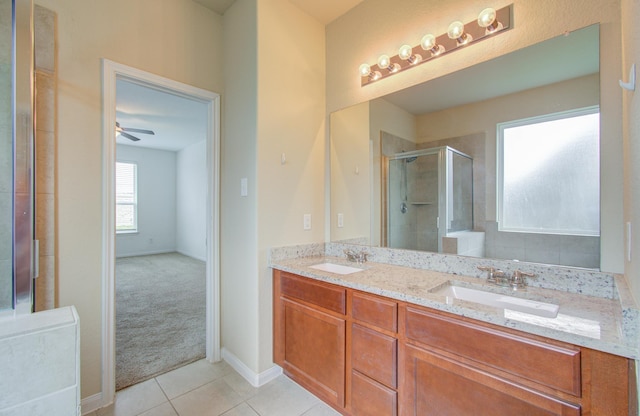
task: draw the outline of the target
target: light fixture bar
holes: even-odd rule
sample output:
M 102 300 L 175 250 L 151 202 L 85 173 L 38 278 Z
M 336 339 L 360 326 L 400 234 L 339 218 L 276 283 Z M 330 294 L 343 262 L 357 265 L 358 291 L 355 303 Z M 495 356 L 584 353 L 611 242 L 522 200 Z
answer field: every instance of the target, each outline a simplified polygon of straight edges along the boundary
M 413 47 L 410 54 L 407 45 L 403 45 L 398 55 L 388 58 L 388 65 L 382 69 L 378 64 L 374 65 L 363 64 L 360 68 L 361 80 L 361 87 L 419 65 L 473 44 L 508 30 L 512 28 L 512 13 L 513 3 L 496 11 L 495 21 L 490 24 L 483 22 L 487 20 L 484 14 L 488 9 L 483 10 L 480 15 L 484 17 L 464 24 L 462 38 L 451 38 L 449 34 L 445 33 L 435 38 L 435 42 L 429 42 L 436 46 L 426 51 L 420 44 Z M 363 65 L 368 68 L 370 72 L 362 71 Z M 489 26 L 480 26 L 486 24 Z

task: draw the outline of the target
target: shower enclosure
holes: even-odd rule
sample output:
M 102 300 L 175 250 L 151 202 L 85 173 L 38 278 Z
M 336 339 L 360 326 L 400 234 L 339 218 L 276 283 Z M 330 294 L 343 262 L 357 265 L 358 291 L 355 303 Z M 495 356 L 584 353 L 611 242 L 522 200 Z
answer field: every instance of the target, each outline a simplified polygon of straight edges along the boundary
M 387 224 L 383 228 L 383 240 L 388 247 L 437 252 L 443 252 L 443 238 L 452 233 L 473 230 L 473 162 L 471 157 L 448 146 L 400 153 L 386 158 L 386 202 L 384 208 L 387 213 L 383 217 Z
M 0 315 L 19 313 L 30 313 L 32 309 L 32 292 L 34 273 L 34 241 L 33 212 L 33 110 L 33 59 L 32 0 L 0 0 L 0 156 L 0 239 Z

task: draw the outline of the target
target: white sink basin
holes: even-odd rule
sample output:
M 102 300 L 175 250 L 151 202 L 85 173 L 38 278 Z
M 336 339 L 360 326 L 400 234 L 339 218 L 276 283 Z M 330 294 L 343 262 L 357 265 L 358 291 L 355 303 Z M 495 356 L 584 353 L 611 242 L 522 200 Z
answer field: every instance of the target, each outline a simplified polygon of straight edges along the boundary
M 308 267 L 315 269 L 337 274 L 344 275 L 350 274 L 362 271 L 364 269 L 349 266 L 325 262 L 326 263 L 316 264 Z
M 447 303 L 453 303 L 449 300 L 458 299 L 509 310 L 522 312 L 542 317 L 554 318 L 558 315 L 559 305 L 509 296 L 501 294 L 454 285 L 447 285 L 439 289 L 434 290 L 433 293 L 443 295 L 447 297 Z

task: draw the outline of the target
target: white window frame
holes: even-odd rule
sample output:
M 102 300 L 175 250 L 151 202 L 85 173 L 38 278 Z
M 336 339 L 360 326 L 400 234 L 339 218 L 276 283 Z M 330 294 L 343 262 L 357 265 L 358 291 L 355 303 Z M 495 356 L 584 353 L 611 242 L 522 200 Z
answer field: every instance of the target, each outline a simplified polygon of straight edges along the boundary
M 536 231 L 525 229 L 506 228 L 503 226 L 504 210 L 504 133 L 505 129 L 574 117 L 598 113 L 600 113 L 600 105 L 585 107 L 548 114 L 499 123 L 497 125 L 496 139 L 497 149 L 496 171 L 497 177 L 497 211 L 498 231 L 503 232 L 513 232 L 533 234 L 575 235 L 590 236 L 600 236 L 600 229 L 597 233 L 577 232 L 569 232 L 565 230 L 553 230 L 551 229 Z
M 125 230 L 118 230 L 116 220 L 115 230 L 116 234 L 134 234 L 138 233 L 138 165 L 136 161 L 131 161 L 117 160 L 116 164 L 117 163 L 132 165 L 134 167 L 133 171 L 133 179 L 134 195 L 133 202 L 127 203 L 118 202 L 117 191 L 117 186 L 116 189 L 116 216 L 118 206 L 133 206 L 133 216 L 134 228 Z M 117 175 L 117 165 L 114 173 Z

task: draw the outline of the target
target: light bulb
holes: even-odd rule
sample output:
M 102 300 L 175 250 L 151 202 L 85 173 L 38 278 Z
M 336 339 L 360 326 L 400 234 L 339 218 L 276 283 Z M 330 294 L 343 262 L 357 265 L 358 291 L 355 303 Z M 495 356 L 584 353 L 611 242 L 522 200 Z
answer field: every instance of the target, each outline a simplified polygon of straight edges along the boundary
M 359 71 L 360 75 L 364 77 L 370 75 L 371 71 L 371 69 L 369 65 L 365 63 L 364 62 L 361 66 L 360 64 Z
M 421 47 L 425 50 L 431 50 L 436 44 L 436 40 L 435 36 L 431 34 L 426 34 L 421 40 Z
M 413 49 L 410 45 L 406 44 L 399 49 L 399 57 L 403 60 L 407 61 L 410 65 L 414 65 L 418 63 L 422 60 L 422 56 L 419 54 L 413 54 Z
M 436 42 L 436 37 L 431 34 L 426 34 L 421 40 L 421 45 L 422 49 L 426 50 L 431 52 L 432 56 L 436 56 L 440 54 L 446 50 L 442 45 L 438 45 Z
M 495 9 L 490 8 L 486 8 L 479 13 L 478 20 L 478 25 L 486 29 L 485 34 L 491 34 L 498 30 L 501 30 L 503 27 L 501 23 L 496 20 L 497 16 Z
M 407 44 L 404 45 L 399 48 L 399 57 L 403 60 L 408 60 L 413 55 L 411 46 Z
M 467 43 L 471 40 L 471 36 L 464 32 L 464 24 L 460 21 L 453 21 L 449 26 L 447 33 L 448 37 L 451 39 L 457 40 L 458 44 L 462 45 Z
M 464 33 L 464 24 L 460 21 L 453 21 L 448 28 L 447 34 L 449 38 L 454 39 L 454 40 L 460 38 Z
M 381 55 L 378 59 L 377 63 L 380 68 L 383 69 L 389 68 L 391 61 L 390 63 L 390 58 L 386 55 Z
M 495 9 L 491 8 L 487 8 L 483 10 L 479 13 L 478 19 L 478 23 L 480 27 L 486 28 L 492 25 L 495 21 L 496 17 L 496 13 Z

